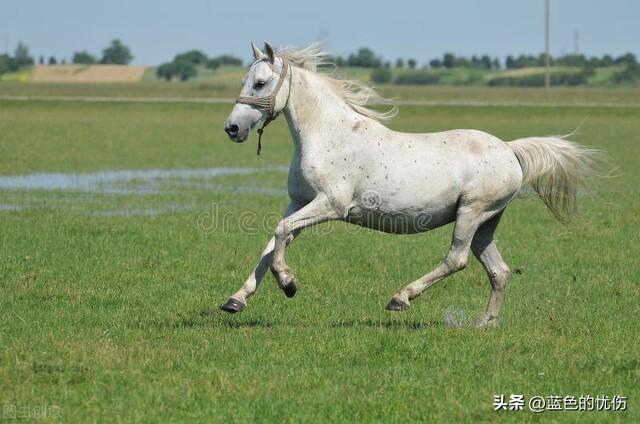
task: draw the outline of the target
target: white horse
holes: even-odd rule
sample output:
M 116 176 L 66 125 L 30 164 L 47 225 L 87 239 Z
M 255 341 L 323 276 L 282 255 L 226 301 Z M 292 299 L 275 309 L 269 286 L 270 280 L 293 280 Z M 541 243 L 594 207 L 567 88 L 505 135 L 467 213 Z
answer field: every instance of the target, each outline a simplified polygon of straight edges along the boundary
M 487 133 L 466 129 L 424 134 L 399 133 L 379 123 L 396 111 L 382 113 L 371 110 L 365 105 L 382 100 L 373 89 L 357 82 L 336 79 L 315 70 L 327 57 L 315 44 L 299 51 L 287 50 L 276 51 L 266 42 L 264 52 L 252 44 L 255 60 L 242 82 L 241 93 L 225 125 L 225 130 L 234 142 L 244 142 L 251 129 L 261 122 L 267 124 L 281 112 L 285 115 L 295 146 L 288 178 L 288 190 L 291 201 L 255 268 L 243 285 L 220 309 L 233 313 L 243 310 L 269 267 L 282 290 L 291 298 L 297 291 L 297 280 L 285 261 L 285 248 L 303 228 L 331 220 L 341 220 L 386 232 L 400 234 L 421 232 L 455 222 L 451 245 L 445 258 L 439 266 L 394 294 L 385 309 L 398 312 L 409 307 L 409 302 L 438 281 L 466 267 L 470 249 L 485 268 L 491 284 L 491 294 L 481 325 L 495 325 L 508 282 L 509 269 L 498 251 L 493 236 L 503 211 L 523 185 L 531 186 L 558 219 L 565 218 L 572 212 L 578 187 L 592 172 L 594 151 L 557 137 L 540 137 L 520 139 L 507 143 Z

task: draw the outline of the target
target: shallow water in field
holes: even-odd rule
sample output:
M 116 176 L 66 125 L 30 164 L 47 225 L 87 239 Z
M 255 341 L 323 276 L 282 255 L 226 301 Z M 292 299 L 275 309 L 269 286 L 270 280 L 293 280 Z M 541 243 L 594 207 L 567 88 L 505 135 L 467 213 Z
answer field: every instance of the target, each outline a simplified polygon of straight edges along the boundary
M 118 217 L 149 216 L 193 210 L 203 206 L 192 202 L 178 202 L 154 201 L 154 197 L 179 196 L 191 192 L 208 193 L 232 193 L 244 196 L 257 194 L 279 196 L 287 195 L 284 184 L 269 185 L 265 176 L 275 174 L 283 182 L 288 166 L 269 166 L 267 167 L 219 167 L 183 169 L 112 170 L 89 173 L 36 173 L 25 175 L 10 175 L 0 176 L 0 212 L 20 211 L 34 209 L 63 209 L 71 211 L 83 211 L 87 214 L 106 217 Z M 123 198 L 144 196 L 145 206 L 139 202 L 113 201 L 113 196 Z M 117 210 L 109 206 L 115 203 L 119 204 Z
M 142 194 L 153 192 L 158 183 L 169 180 L 183 180 L 202 179 L 226 176 L 235 176 L 253 174 L 271 171 L 287 172 L 287 166 L 275 166 L 262 168 L 242 167 L 217 167 L 193 169 L 171 169 L 167 170 L 159 169 L 103 171 L 92 173 L 37 173 L 26 175 L 16 175 L 0 176 L 0 189 L 43 190 L 66 190 L 134 194 Z
M 24 207 L 19 205 L 9 204 L 0 204 L 0 211 L 15 211 L 23 209 Z

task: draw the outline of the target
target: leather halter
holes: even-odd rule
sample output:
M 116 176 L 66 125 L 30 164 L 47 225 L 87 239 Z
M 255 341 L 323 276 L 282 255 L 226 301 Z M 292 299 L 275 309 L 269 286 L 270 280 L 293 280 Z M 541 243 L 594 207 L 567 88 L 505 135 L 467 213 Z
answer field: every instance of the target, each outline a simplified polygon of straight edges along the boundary
M 261 149 L 261 140 L 265 127 L 278 117 L 279 111 L 275 113 L 275 105 L 278 94 L 286 77 L 290 67 L 289 62 L 284 58 L 282 58 L 282 67 L 278 81 L 274 89 L 270 95 L 261 97 L 256 97 L 240 96 L 236 99 L 236 103 L 247 104 L 269 113 L 263 124 L 257 131 L 259 135 L 257 151 L 257 155 L 260 155 Z M 288 97 L 285 104 L 289 101 Z

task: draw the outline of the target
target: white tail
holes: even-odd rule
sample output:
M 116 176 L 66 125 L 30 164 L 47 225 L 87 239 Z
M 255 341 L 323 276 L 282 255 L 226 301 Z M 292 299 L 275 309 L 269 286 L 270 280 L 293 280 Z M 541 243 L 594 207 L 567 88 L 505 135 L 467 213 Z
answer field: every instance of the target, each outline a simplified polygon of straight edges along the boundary
M 600 151 L 585 147 L 560 137 L 531 137 L 512 141 L 508 144 L 518 158 L 523 171 L 523 185 L 527 185 L 533 188 L 556 218 L 562 222 L 566 222 L 576 209 L 576 201 L 578 189 L 582 187 L 587 189 L 589 180 L 595 173 L 595 165 Z

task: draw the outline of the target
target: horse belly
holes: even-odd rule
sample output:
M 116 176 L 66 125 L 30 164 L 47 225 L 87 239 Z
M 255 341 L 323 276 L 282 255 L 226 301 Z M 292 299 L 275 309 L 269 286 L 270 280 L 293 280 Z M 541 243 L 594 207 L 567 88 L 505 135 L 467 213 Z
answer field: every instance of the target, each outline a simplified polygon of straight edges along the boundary
M 427 231 L 449 223 L 455 221 L 455 204 L 444 207 L 427 207 L 420 209 L 403 210 L 393 211 L 386 211 L 379 208 L 360 205 L 352 206 L 349 210 L 345 220 L 350 223 L 377 230 L 383 232 L 397 234 L 413 234 Z
M 412 234 L 425 232 L 454 221 L 455 216 L 454 212 L 437 216 L 428 213 L 412 215 L 400 214 L 388 214 L 375 211 L 364 212 L 355 208 L 349 211 L 346 221 L 353 224 L 383 232 L 393 234 Z
M 452 222 L 455 218 L 458 199 L 460 195 L 461 177 L 450 169 L 443 169 L 424 162 L 420 165 L 411 161 L 393 170 L 389 169 L 377 174 L 372 171 L 369 178 L 363 180 L 356 188 L 347 221 L 385 232 L 403 234 L 424 232 Z

